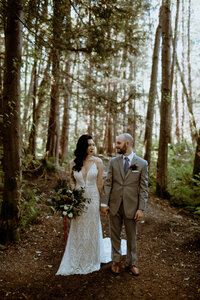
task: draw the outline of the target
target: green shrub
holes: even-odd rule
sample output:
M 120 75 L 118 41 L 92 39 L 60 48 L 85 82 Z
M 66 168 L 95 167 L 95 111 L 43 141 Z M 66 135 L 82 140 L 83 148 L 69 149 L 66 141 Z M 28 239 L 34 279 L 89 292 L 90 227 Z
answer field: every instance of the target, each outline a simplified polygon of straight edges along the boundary
M 200 177 L 192 178 L 193 167 L 194 155 L 194 150 L 191 145 L 189 145 L 185 142 L 178 144 L 169 146 L 168 165 L 168 187 L 167 189 L 170 195 L 170 201 L 175 205 L 182 207 L 196 218 L 200 219 L 199 206 L 200 208 Z M 152 147 L 153 149 L 152 153 L 150 173 L 149 180 L 149 184 L 155 191 L 156 183 L 156 172 L 157 156 L 156 147 Z
M 38 192 L 37 186 L 36 185 L 28 186 L 23 183 L 21 197 L 19 205 L 20 225 L 22 228 L 27 226 L 33 223 L 37 220 L 37 217 L 41 214 L 41 210 L 38 207 L 39 202 L 40 202 L 43 195 L 38 196 L 37 194 Z

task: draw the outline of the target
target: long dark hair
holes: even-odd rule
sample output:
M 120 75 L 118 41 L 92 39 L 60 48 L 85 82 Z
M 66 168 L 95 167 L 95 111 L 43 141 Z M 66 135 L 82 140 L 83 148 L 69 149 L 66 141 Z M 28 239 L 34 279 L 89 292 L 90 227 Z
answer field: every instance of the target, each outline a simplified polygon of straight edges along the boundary
M 73 170 L 75 170 L 79 172 L 81 169 L 82 168 L 84 159 L 87 157 L 88 140 L 92 139 L 92 137 L 88 134 L 83 134 L 78 140 L 74 154 L 76 158 L 74 159 L 75 165 L 73 166 Z

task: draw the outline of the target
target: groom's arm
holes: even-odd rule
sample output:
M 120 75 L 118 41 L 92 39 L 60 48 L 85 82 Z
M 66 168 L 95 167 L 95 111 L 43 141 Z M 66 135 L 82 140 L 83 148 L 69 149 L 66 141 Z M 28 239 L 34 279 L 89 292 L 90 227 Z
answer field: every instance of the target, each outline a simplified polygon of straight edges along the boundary
M 138 210 L 145 210 L 146 208 L 147 201 L 148 197 L 148 164 L 146 160 L 143 168 L 142 169 L 140 180 L 139 195 L 139 199 Z

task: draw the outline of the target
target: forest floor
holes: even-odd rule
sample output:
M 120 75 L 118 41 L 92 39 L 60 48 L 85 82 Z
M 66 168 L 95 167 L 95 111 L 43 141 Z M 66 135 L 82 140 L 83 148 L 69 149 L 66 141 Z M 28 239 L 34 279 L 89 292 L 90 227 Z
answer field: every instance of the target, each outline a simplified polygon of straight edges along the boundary
M 141 274 L 137 277 L 133 277 L 125 268 L 125 256 L 122 261 L 122 269 L 119 276 L 113 276 L 110 271 L 111 263 L 101 265 L 100 271 L 85 275 L 55 276 L 61 260 L 65 246 L 63 228 L 63 219 L 57 214 L 52 216 L 47 205 L 41 204 L 43 214 L 38 218 L 37 222 L 25 230 L 21 235 L 21 241 L 9 245 L 0 252 L 0 299 L 95 299 L 167 299 L 200 299 L 200 260 L 200 245 L 199 226 L 198 222 L 183 214 L 181 210 L 170 206 L 169 201 L 158 198 L 150 191 L 148 206 L 143 223 L 139 223 L 138 238 L 138 266 Z M 51 188 L 55 185 L 55 176 L 51 176 L 46 180 L 39 178 L 32 181 L 48 199 Z M 102 221 L 104 237 L 109 236 L 108 218 L 102 215 Z

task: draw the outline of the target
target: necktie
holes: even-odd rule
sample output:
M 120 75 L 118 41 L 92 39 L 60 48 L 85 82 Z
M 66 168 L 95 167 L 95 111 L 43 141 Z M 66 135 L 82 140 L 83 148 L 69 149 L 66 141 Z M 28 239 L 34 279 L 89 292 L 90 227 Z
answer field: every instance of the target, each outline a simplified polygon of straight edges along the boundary
M 126 157 L 123 159 L 125 160 L 124 165 L 124 174 L 126 175 L 129 169 L 129 159 L 130 158 Z

